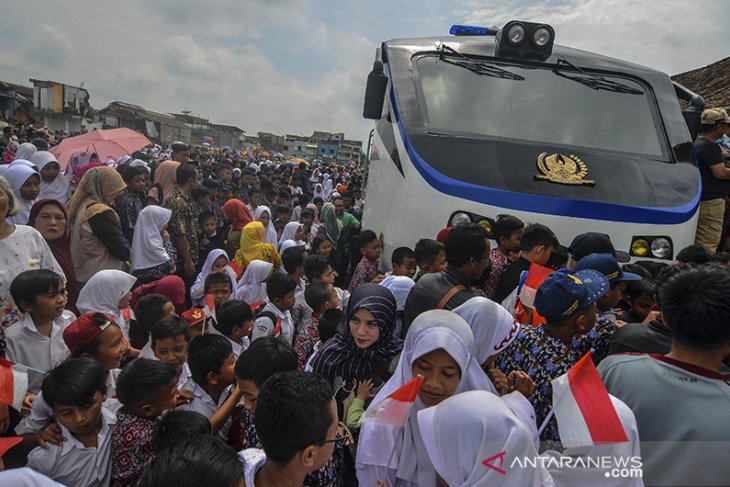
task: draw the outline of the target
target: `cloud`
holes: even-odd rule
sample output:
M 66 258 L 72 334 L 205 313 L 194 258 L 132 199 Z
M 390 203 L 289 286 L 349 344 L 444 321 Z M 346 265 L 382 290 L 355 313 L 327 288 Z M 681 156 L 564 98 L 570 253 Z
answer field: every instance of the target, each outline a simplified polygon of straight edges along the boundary
M 724 25 L 730 23 L 728 10 L 722 1 L 687 2 L 670 0 L 648 5 L 624 0 L 553 1 L 549 2 L 460 0 L 451 3 L 435 0 L 401 2 L 344 0 L 334 3 L 311 0 L 126 0 L 114 3 L 85 0 L 62 2 L 0 0 L 4 26 L 0 33 L 2 80 L 28 84 L 28 78 L 49 79 L 75 85 L 85 80 L 94 108 L 102 108 L 115 99 L 162 112 L 177 112 L 186 108 L 215 122 L 236 125 L 252 133 L 263 131 L 309 135 L 313 130 L 344 131 L 346 136 L 365 140 L 372 123 L 361 118 L 365 82 L 377 48 L 384 39 L 446 34 L 451 23 L 500 24 L 514 18 L 545 21 L 555 26 L 559 43 L 640 63 L 672 73 L 691 69 L 724 57 Z M 687 19 L 699 28 L 690 32 Z
M 726 57 L 728 53 L 725 44 L 718 40 L 727 38 L 726 26 L 730 21 L 730 13 L 725 2 L 715 0 L 700 2 L 687 2 L 683 0 L 664 0 L 660 2 L 636 2 L 625 0 L 575 0 L 529 4 L 512 0 L 507 2 L 463 0 L 458 13 L 467 22 L 479 25 L 502 25 L 508 21 L 519 19 L 529 21 L 549 23 L 556 29 L 556 43 L 623 59 L 674 74 L 689 70 Z

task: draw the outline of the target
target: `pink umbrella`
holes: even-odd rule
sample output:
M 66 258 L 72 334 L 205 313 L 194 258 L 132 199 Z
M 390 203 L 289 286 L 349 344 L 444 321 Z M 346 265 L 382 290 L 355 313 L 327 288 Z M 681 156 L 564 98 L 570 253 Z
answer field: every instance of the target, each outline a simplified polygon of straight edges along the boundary
M 153 143 L 143 135 L 133 130 L 126 128 L 118 128 L 109 130 L 97 130 L 77 136 L 65 139 L 59 144 L 49 150 L 57 159 L 62 171 L 65 169 L 71 156 L 76 152 L 89 151 L 96 152 L 101 162 L 129 154 Z

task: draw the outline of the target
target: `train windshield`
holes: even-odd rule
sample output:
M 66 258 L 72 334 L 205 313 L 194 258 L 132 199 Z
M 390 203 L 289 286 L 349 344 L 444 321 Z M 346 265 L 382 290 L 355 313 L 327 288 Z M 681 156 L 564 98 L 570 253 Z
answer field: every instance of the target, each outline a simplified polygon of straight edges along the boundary
M 500 63 L 490 60 L 430 55 L 416 57 L 414 63 L 425 107 L 425 116 L 429 133 L 526 140 L 541 143 L 623 152 L 658 160 L 669 160 L 666 143 L 652 110 L 653 100 L 648 87 L 633 79 L 616 75 L 588 73 L 579 70 Z

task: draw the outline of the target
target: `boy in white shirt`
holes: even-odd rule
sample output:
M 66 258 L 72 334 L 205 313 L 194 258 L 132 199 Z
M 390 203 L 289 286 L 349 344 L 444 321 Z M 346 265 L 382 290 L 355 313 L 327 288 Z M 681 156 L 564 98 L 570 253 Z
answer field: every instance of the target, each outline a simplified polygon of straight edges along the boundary
M 180 410 L 194 411 L 202 414 L 210 420 L 212 434 L 217 434 L 223 439 L 227 439 L 231 423 L 230 416 L 242 395 L 236 388 L 233 394 L 231 388 L 236 379 L 234 368 L 235 361 L 229 339 L 223 336 L 206 334 L 200 336 L 191 342 L 188 354 L 188 362 L 191 372 L 191 378 L 184 387 L 192 392 L 193 397 L 190 403 L 179 406 Z
M 46 448 L 38 447 L 31 451 L 28 457 L 27 466 L 65 485 L 75 485 L 88 487 L 109 485 L 111 474 L 110 454 L 111 450 L 111 432 L 116 421 L 114 414 L 101 406 L 106 398 L 106 374 L 101 364 L 91 358 L 77 358 L 63 363 L 51 371 L 43 382 L 42 388 L 45 402 L 51 407 L 61 426 L 61 433 L 64 439 L 61 445 L 51 445 Z
M 63 278 L 51 270 L 38 269 L 21 272 L 13 281 L 10 287 L 10 293 L 20 309 L 26 313 L 24 317 L 6 329 L 7 341 L 7 358 L 12 361 L 44 372 L 48 371 L 67 358 L 69 351 L 63 339 L 63 330 L 76 318 L 73 313 L 64 309 L 67 302 L 67 295 Z M 40 391 L 44 376 L 40 373 L 30 370 L 29 375 L 29 385 L 28 390 L 34 397 Z
M 240 354 L 248 348 L 250 344 L 249 335 L 253 327 L 253 318 L 251 308 L 247 303 L 241 300 L 232 299 L 220 304 L 216 309 L 216 315 L 217 321 L 215 328 L 230 341 L 234 357 L 237 359 Z
M 266 281 L 268 302 L 259 314 L 255 321 L 251 339 L 253 341 L 264 336 L 281 336 L 289 345 L 293 345 L 294 328 L 290 312 L 295 303 L 295 291 L 298 284 L 289 276 L 275 271 Z

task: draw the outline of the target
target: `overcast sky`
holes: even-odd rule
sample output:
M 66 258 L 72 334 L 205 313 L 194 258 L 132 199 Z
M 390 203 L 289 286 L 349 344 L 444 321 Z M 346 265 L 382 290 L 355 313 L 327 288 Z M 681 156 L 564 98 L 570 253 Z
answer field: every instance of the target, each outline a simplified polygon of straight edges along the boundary
M 541 1 L 519 0 L 340 0 L 336 1 L 268 0 L 67 0 L 0 0 L 0 80 L 29 85 L 28 78 L 47 79 L 77 86 L 83 81 L 90 94 L 92 106 L 98 109 L 117 99 L 162 112 L 178 112 L 186 108 L 217 123 L 234 124 L 252 134 L 261 131 L 310 135 L 313 130 L 343 131 L 348 138 L 366 140 L 371 123 L 361 118 L 365 81 L 380 42 L 393 38 L 447 35 L 451 24 L 501 25 L 512 19 L 546 22 L 555 27 L 557 43 L 637 62 L 673 74 L 700 67 L 730 55 L 730 2 L 723 0 L 563 0 Z

